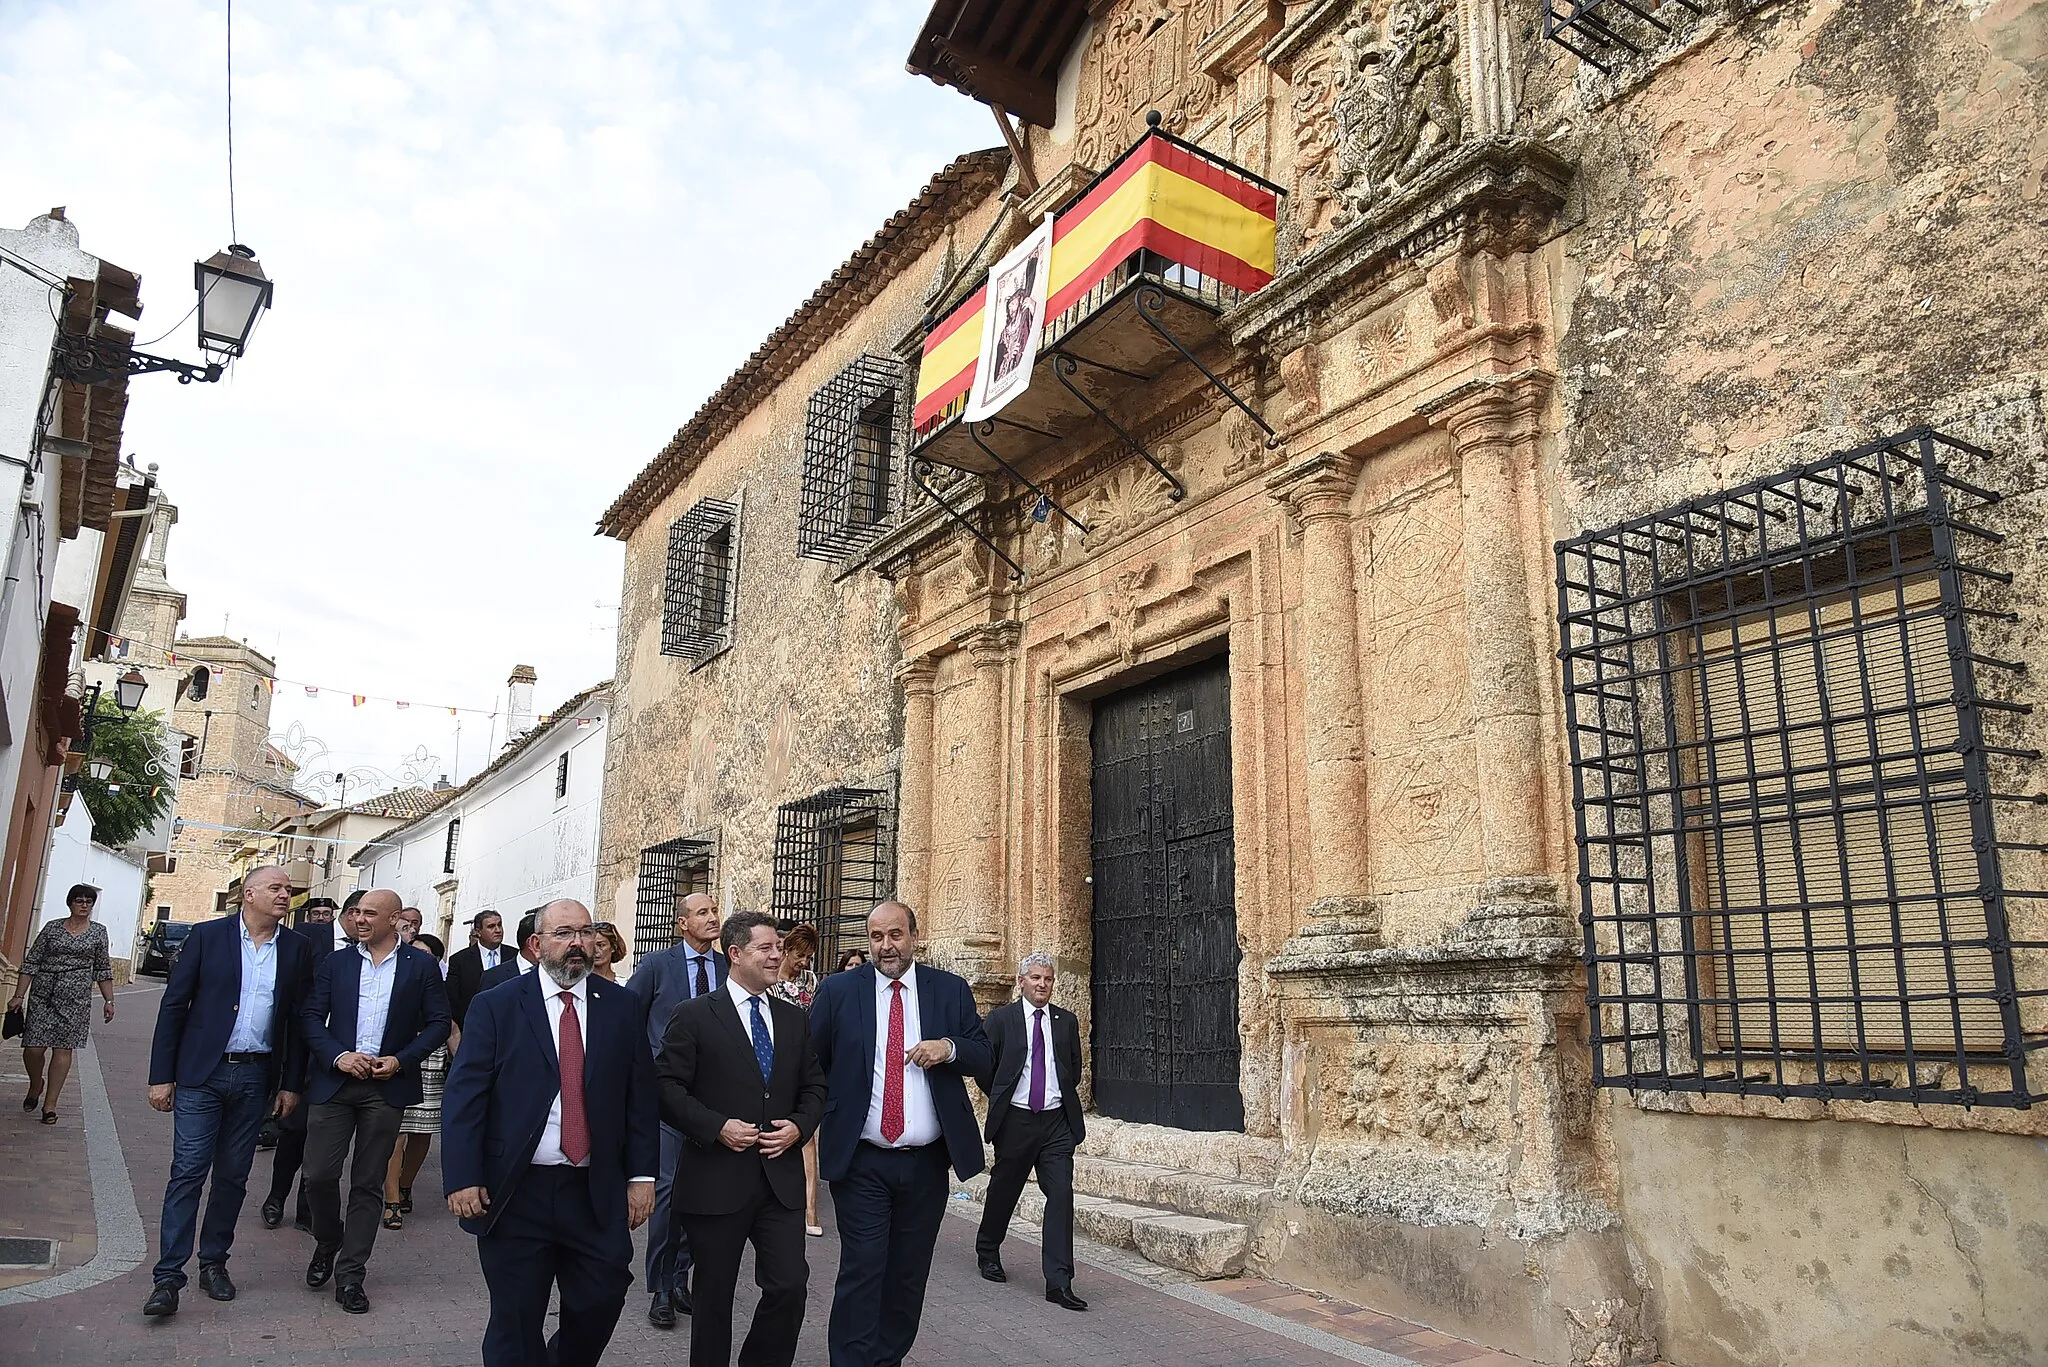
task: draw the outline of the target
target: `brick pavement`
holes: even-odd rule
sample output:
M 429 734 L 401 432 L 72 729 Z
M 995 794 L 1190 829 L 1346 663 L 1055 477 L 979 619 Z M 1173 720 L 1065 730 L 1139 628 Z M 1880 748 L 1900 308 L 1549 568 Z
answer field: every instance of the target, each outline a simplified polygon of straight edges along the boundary
M 152 1324 L 138 1313 L 149 1289 L 147 1262 L 103 1284 L 40 1303 L 0 1308 L 0 1363 L 48 1366 L 174 1361 L 185 1367 L 285 1367 L 289 1364 L 387 1363 L 402 1367 L 477 1362 L 486 1298 L 473 1245 L 436 1201 L 424 1200 L 403 1231 L 381 1231 L 367 1286 L 375 1308 L 364 1318 L 341 1313 L 329 1291 L 312 1292 L 301 1283 L 311 1239 L 289 1228 L 262 1230 L 255 1205 L 267 1183 L 269 1154 L 259 1154 L 231 1268 L 242 1296 L 222 1306 L 190 1287 L 178 1317 Z M 969 1363 L 1041 1367 L 1049 1361 L 1192 1367 L 1335 1367 L 1347 1361 L 1394 1367 L 1403 1362 L 1505 1367 L 1514 1361 L 1419 1328 L 1362 1319 L 1359 1312 L 1253 1279 L 1193 1286 L 1166 1285 L 1138 1269 L 1117 1271 L 1113 1254 L 1085 1264 L 1076 1283 L 1095 1308 L 1079 1315 L 1046 1304 L 1021 1246 L 1011 1257 L 1020 1275 L 1005 1287 L 982 1282 L 974 1271 L 971 1222 L 947 1220 L 928 1296 L 923 1335 L 909 1361 L 922 1367 Z M 101 1061 L 152 1256 L 169 1148 L 170 1118 L 149 1110 L 142 1098 L 154 996 L 138 994 L 132 1009 L 98 1035 Z M 687 1353 L 687 1330 L 667 1334 L 646 1324 L 637 1286 L 605 1362 L 627 1367 L 678 1362 Z M 812 1262 L 810 1309 L 798 1362 L 820 1364 L 837 1244 L 829 1234 L 809 1244 Z M 14 1176 L 32 1162 L 50 1163 L 68 1149 L 41 1126 L 0 1125 L 0 1175 Z M 39 1199 L 50 1212 L 78 1193 L 54 1181 Z M 422 1175 L 421 1194 L 439 1185 L 432 1162 Z

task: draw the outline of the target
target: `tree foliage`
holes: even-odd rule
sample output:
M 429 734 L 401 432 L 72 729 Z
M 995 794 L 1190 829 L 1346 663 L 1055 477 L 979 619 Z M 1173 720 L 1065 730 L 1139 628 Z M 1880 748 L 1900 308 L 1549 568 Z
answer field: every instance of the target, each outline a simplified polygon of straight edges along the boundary
M 161 712 L 123 713 L 111 696 L 102 696 L 95 707 L 92 745 L 87 759 L 106 759 L 114 768 L 107 780 L 96 779 L 83 769 L 77 776 L 77 791 L 93 820 L 95 841 L 110 847 L 122 847 L 152 828 L 171 807 L 175 794 L 175 759 L 165 756 L 166 732 Z

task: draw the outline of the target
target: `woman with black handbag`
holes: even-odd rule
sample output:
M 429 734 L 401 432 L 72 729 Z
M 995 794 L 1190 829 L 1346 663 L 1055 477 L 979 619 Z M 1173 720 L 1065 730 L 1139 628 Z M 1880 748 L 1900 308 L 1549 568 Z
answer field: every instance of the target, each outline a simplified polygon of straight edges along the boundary
M 41 1123 L 48 1125 L 58 1121 L 54 1105 L 71 1071 L 73 1053 L 88 1042 L 91 994 L 96 986 L 104 998 L 104 1019 L 111 1023 L 115 1009 L 109 943 L 105 928 L 91 918 L 100 890 L 81 883 L 72 887 L 66 897 L 68 917 L 45 924 L 21 965 L 18 981 L 8 1008 L 10 1015 L 27 1003 L 22 1039 L 29 1088 L 22 1110 L 32 1112 L 42 1106 Z

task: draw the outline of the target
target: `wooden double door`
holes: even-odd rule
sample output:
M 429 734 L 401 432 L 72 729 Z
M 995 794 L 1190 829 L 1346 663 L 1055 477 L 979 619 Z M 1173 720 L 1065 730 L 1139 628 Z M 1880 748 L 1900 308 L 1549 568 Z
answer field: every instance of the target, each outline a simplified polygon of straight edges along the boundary
M 1092 1047 L 1095 1109 L 1114 1118 L 1197 1130 L 1242 1131 L 1244 1106 L 1239 1088 L 1238 983 L 1228 659 L 1219 657 L 1104 698 L 1095 705 L 1092 727 L 1093 877 Z

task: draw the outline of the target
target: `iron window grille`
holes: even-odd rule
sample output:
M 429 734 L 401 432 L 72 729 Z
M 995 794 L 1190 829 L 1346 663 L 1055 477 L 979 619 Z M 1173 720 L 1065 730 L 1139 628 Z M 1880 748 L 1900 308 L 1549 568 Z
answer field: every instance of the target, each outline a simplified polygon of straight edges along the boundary
M 678 837 L 642 850 L 636 892 L 633 950 L 636 960 L 672 947 L 680 938 L 677 923 L 681 899 L 695 893 L 715 893 L 716 846 L 712 837 Z
M 554 798 L 558 800 L 566 798 L 568 790 L 570 755 L 565 751 L 557 760 L 554 788 Z
M 805 453 L 798 514 L 798 555 L 835 562 L 859 551 L 881 530 L 891 515 L 904 367 L 894 359 L 864 354 L 822 386 L 807 402 Z
M 1609 63 L 1642 53 L 1675 30 L 1665 17 L 1680 9 L 1694 16 L 1703 12 L 1697 0 L 1544 0 L 1544 36 L 1604 73 L 1611 70 Z
M 819 973 L 835 962 L 842 949 L 867 946 L 866 917 L 888 894 L 893 882 L 894 836 L 893 815 L 886 791 L 838 786 L 778 808 L 773 852 L 770 911 L 777 919 L 810 925 L 819 937 Z
M 1598 1085 L 1683 1092 L 2029 1107 L 2032 1052 L 2048 1044 L 2035 987 L 2048 941 L 2015 938 L 2009 909 L 2030 929 L 2044 893 L 2006 885 L 2001 855 L 2045 847 L 2000 842 L 1997 826 L 2048 795 L 2025 793 L 2024 768 L 2039 752 L 2011 743 L 2030 707 L 1984 690 L 2017 681 L 2023 670 L 1971 638 L 2010 635 L 2019 619 L 1996 602 L 2012 575 L 1979 562 L 2004 539 L 1984 521 L 2002 498 L 1956 472 L 1985 452 L 1923 427 L 1745 486 L 1557 544 L 1559 610 L 1594 1076 Z
M 442 870 L 445 875 L 455 873 L 455 862 L 459 842 L 461 822 L 459 818 L 452 818 L 446 827 Z
M 666 569 L 661 653 L 701 665 L 730 644 L 733 620 L 733 591 L 736 563 L 737 504 L 707 498 L 698 502 L 671 526 Z

